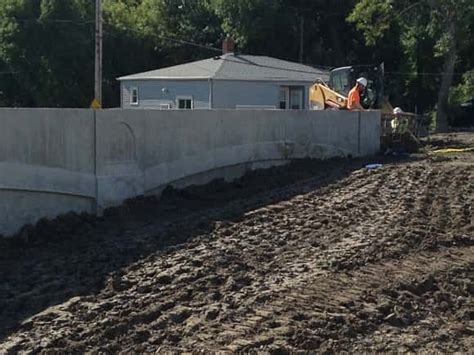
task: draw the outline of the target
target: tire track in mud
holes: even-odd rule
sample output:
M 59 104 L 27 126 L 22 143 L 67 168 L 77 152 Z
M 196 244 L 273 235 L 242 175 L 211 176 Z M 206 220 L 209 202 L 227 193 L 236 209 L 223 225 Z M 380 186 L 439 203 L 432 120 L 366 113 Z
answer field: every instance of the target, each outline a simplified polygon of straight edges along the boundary
M 474 266 L 474 248 L 470 248 L 454 252 L 434 253 L 427 252 L 404 259 L 383 264 L 373 264 L 349 274 L 324 275 L 312 274 L 287 288 L 284 299 L 279 298 L 257 310 L 258 316 L 238 320 L 238 329 L 245 330 L 240 333 L 235 332 L 235 328 L 231 328 L 236 340 L 221 350 L 242 351 L 258 348 L 258 346 L 266 343 L 281 344 L 291 344 L 287 338 L 295 340 L 292 336 L 297 329 L 314 329 L 314 334 L 306 332 L 303 342 L 284 346 L 284 350 L 292 351 L 300 349 L 309 350 L 317 348 L 326 340 L 316 330 L 321 326 L 332 329 L 331 338 L 343 344 L 342 350 L 350 350 L 346 337 L 354 338 L 356 333 L 367 336 L 377 330 L 379 325 L 384 324 L 377 310 L 377 293 L 370 290 L 379 291 L 407 280 L 419 278 L 427 274 L 435 274 L 458 268 L 468 268 Z M 374 326 L 363 320 L 370 317 L 379 317 L 379 324 Z M 271 350 L 283 350 L 272 345 Z M 252 339 L 251 334 L 261 334 Z
M 419 328 L 424 340 L 411 349 L 431 349 L 428 340 L 436 342 L 437 331 L 429 335 L 425 330 L 447 317 L 462 325 L 470 322 L 457 313 L 464 311 L 472 293 L 473 244 L 472 225 L 472 165 L 462 166 L 416 162 L 397 165 L 387 165 L 377 170 L 358 170 L 345 179 L 326 187 L 314 189 L 320 182 L 311 179 L 297 186 L 289 186 L 270 192 L 282 200 L 246 213 L 240 219 L 216 222 L 214 228 L 184 245 L 170 248 L 164 253 L 153 254 L 111 275 L 102 291 L 96 295 L 74 298 L 29 319 L 0 346 L 0 351 L 31 351 L 67 349 L 71 351 L 134 352 L 202 350 L 245 351 L 256 350 L 271 351 L 325 350 L 329 351 L 372 350 L 371 341 L 383 350 L 396 350 L 403 341 L 403 331 Z M 172 221 L 160 231 L 153 230 L 154 234 L 178 234 L 200 223 L 192 218 Z M 465 351 L 468 341 L 463 341 L 455 348 L 456 336 L 448 334 L 443 349 Z M 230 211 L 244 210 L 238 200 L 222 208 Z M 300 195 L 286 200 L 282 198 L 297 188 Z M 434 313 L 432 302 L 448 304 Z M 262 198 L 258 196 L 248 201 L 249 205 Z M 382 342 L 383 337 L 392 339 L 393 343 Z M 448 277 L 451 273 L 460 273 L 459 277 Z M 466 333 L 456 333 L 462 340 Z M 451 283 L 460 279 L 460 286 Z
M 330 290 L 338 290 L 342 288 L 346 293 L 345 286 L 340 284 L 334 283 L 330 283 L 326 288 L 320 282 L 315 282 L 317 288 L 311 287 L 306 288 L 310 290 L 309 294 L 318 294 L 318 290 L 320 291 L 322 290 L 324 295 L 331 295 L 334 293 Z M 418 257 L 415 257 L 415 262 L 408 263 L 408 265 L 413 267 L 412 269 L 408 268 L 409 271 L 412 272 L 415 270 L 419 272 L 415 266 L 419 263 L 426 261 L 426 258 L 422 256 Z M 238 350 L 242 343 L 250 343 L 254 347 L 256 343 L 259 344 L 263 341 L 261 339 L 254 342 L 247 340 L 243 342 L 240 340 L 237 341 L 237 345 L 232 346 L 230 350 Z M 330 300 L 326 298 L 325 300 L 318 300 L 320 301 L 315 303 L 326 305 L 324 307 L 325 311 L 328 311 L 328 307 L 334 306 L 336 309 L 331 312 L 337 312 L 337 308 L 335 304 L 331 304 Z M 376 275 L 374 281 L 380 277 L 379 273 L 384 273 L 388 270 L 378 270 L 375 267 L 375 272 L 371 275 Z M 471 257 L 468 261 L 472 263 L 472 250 L 470 248 L 466 256 Z M 446 196 L 444 194 L 440 196 L 440 200 L 444 202 L 447 200 Z M 363 274 L 371 274 L 370 268 L 368 269 L 364 269 Z M 431 264 L 426 270 L 426 268 L 422 271 L 433 271 Z M 379 189 L 374 189 L 374 196 L 379 193 Z M 245 338 L 245 333 L 240 335 L 239 339 Z M 370 286 L 374 287 L 375 282 L 369 282 Z M 362 283 L 362 289 L 366 288 L 367 284 Z M 341 252 L 341 248 L 336 248 L 336 252 Z M 397 205 L 399 206 L 408 201 L 403 201 Z M 246 325 L 245 328 L 251 327 L 252 323 Z M 421 180 L 421 185 L 425 185 L 423 184 L 427 181 Z M 414 191 L 401 191 L 404 193 L 409 193 Z M 411 186 L 416 189 L 420 188 L 420 186 Z M 294 307 L 300 310 L 305 308 L 302 307 Z M 314 307 L 315 302 L 311 302 L 312 307 Z M 298 290 L 296 294 L 302 295 Z M 427 258 L 432 261 L 432 256 Z M 421 175 L 417 171 L 415 175 Z M 344 283 L 347 283 L 347 277 L 344 281 Z M 429 173 L 424 176 L 430 177 Z M 446 208 L 445 202 L 442 207 Z M 445 268 L 446 263 L 441 265 Z M 350 248 L 351 244 L 348 244 L 347 247 Z M 308 282 L 309 285 L 313 284 L 312 282 Z M 368 243 L 363 243 L 360 245 L 365 245 Z M 290 301 L 294 302 L 295 298 Z M 411 207 L 411 199 L 409 204 Z M 406 215 L 407 211 L 403 211 Z M 295 287 L 291 287 L 291 289 L 295 289 Z M 274 307 L 272 306 L 269 308 L 271 309 Z M 384 222 L 388 222 L 385 219 Z M 315 281 L 313 280 L 307 280 L 310 281 Z M 452 263 L 449 264 L 452 266 Z M 409 272 L 406 274 L 410 274 Z M 348 302 L 348 300 L 345 301 Z

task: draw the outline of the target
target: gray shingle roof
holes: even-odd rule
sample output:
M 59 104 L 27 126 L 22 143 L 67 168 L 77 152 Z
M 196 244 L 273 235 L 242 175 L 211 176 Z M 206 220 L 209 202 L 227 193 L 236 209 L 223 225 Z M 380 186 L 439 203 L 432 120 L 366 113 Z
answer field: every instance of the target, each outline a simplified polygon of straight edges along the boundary
M 305 65 L 264 56 L 239 55 L 231 53 L 217 57 L 193 62 L 136 74 L 121 77 L 117 80 L 137 80 L 160 79 L 175 79 L 179 80 L 194 79 L 239 80 L 258 81 L 302 81 L 313 82 L 317 79 L 329 80 L 329 71 L 318 69 Z

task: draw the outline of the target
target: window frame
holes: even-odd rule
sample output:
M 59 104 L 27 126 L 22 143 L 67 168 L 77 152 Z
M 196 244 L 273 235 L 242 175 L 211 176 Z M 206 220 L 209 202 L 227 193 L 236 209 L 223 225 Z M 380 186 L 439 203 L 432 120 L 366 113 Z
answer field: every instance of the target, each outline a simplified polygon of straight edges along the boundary
M 305 91 L 303 86 L 291 86 L 290 89 L 289 109 L 294 110 L 304 110 L 305 108 Z M 298 93 L 298 100 L 297 104 L 300 108 L 293 108 L 294 103 L 293 100 L 294 96 L 291 95 L 297 93 Z
M 134 86 L 130 87 L 130 105 L 134 106 L 138 106 L 139 104 L 139 90 L 137 86 Z M 134 101 L 134 90 L 136 93 L 136 101 Z
M 278 105 L 279 109 L 285 110 L 289 109 L 290 99 L 290 87 L 288 86 L 280 86 L 279 90 L 279 94 Z M 281 103 L 283 102 L 281 99 L 281 95 L 284 91 L 285 98 L 284 102 L 285 104 L 285 108 L 281 108 Z
M 194 108 L 194 103 L 193 96 L 187 95 L 178 95 L 180 96 L 176 96 L 176 108 L 180 110 L 193 110 Z M 186 101 L 189 100 L 190 102 L 190 108 L 180 108 L 179 104 L 180 100 Z
M 284 92 L 285 98 L 285 106 L 284 110 L 306 110 L 305 99 L 305 93 L 306 87 L 302 85 L 283 85 L 279 87 L 278 105 L 279 109 L 284 109 L 280 107 L 283 102 L 281 99 L 281 96 Z M 295 92 L 298 92 L 299 99 L 297 105 L 298 103 L 299 108 L 291 108 L 295 104 L 293 99 Z

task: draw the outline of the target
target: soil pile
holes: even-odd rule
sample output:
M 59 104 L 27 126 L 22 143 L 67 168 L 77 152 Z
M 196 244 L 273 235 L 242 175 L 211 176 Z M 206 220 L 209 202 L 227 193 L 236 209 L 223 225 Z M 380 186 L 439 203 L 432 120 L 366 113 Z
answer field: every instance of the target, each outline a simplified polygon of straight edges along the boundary
M 138 199 L 108 213 L 103 219 L 73 215 L 51 222 L 43 221 L 15 243 L 4 241 L 0 267 L 0 352 L 65 350 L 81 352 L 230 351 L 259 351 L 273 353 L 300 351 L 468 351 L 474 347 L 474 316 L 472 304 L 474 289 L 474 152 L 438 155 L 430 151 L 455 144 L 474 145 L 473 133 L 439 137 L 430 143 L 425 154 L 399 159 L 380 158 L 381 168 L 367 169 L 365 164 L 376 161 L 336 160 L 328 162 L 300 161 L 290 166 L 253 173 L 232 184 L 220 182 L 181 191 L 167 190 L 163 199 Z

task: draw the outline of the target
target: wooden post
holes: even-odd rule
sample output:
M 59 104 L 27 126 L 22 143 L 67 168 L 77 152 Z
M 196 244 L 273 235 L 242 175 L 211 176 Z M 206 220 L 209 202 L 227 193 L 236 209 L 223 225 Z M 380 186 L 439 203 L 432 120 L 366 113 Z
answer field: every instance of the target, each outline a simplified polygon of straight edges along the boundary
M 99 106 L 94 108 L 102 108 L 102 36 L 103 33 L 102 28 L 102 0 L 96 0 L 96 20 L 95 43 L 95 74 L 94 97 L 94 101 L 92 106 Z

